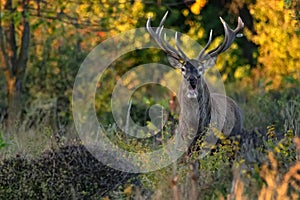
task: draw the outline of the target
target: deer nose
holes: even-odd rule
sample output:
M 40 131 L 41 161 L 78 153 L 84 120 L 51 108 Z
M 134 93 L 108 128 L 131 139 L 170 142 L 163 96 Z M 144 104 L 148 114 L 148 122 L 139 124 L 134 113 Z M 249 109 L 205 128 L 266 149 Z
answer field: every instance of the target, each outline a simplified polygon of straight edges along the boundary
M 191 88 L 189 89 L 196 89 L 197 82 L 197 78 L 194 76 L 189 76 L 187 80 L 188 80 L 189 84 L 189 85 Z

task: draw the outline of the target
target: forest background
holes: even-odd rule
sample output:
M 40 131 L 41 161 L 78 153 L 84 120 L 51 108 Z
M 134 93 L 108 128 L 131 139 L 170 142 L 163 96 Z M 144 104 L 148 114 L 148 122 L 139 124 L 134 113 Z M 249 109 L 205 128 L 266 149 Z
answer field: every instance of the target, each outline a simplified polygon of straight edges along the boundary
M 165 27 L 184 33 L 204 46 L 208 39 L 209 30 L 213 29 L 214 40 L 211 46 L 216 46 L 223 38 L 223 27 L 219 19 L 220 15 L 232 28 L 236 25 L 238 16 L 242 18 L 245 24 L 242 38 L 237 38 L 229 50 L 218 57 L 217 66 L 225 85 L 227 94 L 237 101 L 243 111 L 245 129 L 250 131 L 257 130 L 270 134 L 299 136 L 300 132 L 300 31 L 300 6 L 297 0 L 272 0 L 268 1 L 248 0 L 146 0 L 140 1 L 128 0 L 68 0 L 0 0 L 0 128 L 1 148 L 5 151 L 2 158 L 25 152 L 34 157 L 53 147 L 59 137 L 59 143 L 69 144 L 72 139 L 76 138 L 72 114 L 72 93 L 74 81 L 81 64 L 94 47 L 107 39 L 125 31 L 145 26 L 148 17 L 152 17 L 152 24 L 157 25 L 166 11 L 170 11 Z M 107 129 L 115 129 L 110 106 L 111 94 L 118 79 L 129 69 L 144 63 L 159 62 L 168 64 L 163 52 L 155 49 L 142 51 L 138 50 L 124 55 L 112 64 L 103 79 L 105 84 L 99 84 L 98 89 L 102 91 L 96 95 L 96 108 L 99 119 Z M 144 87 L 133 98 L 134 120 L 145 119 L 138 123 L 147 123 L 147 119 L 144 115 L 148 107 L 156 103 L 152 93 L 158 89 Z M 164 89 L 159 89 L 160 103 L 168 107 L 172 95 Z

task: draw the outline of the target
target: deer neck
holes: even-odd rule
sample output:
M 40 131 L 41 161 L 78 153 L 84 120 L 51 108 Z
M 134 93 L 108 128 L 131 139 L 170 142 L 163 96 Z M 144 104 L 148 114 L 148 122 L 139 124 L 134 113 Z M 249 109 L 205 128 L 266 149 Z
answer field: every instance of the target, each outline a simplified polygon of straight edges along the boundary
M 181 105 L 180 116 L 181 120 L 180 121 L 186 125 L 184 126 L 198 127 L 197 130 L 198 133 L 203 131 L 208 127 L 211 117 L 211 99 L 209 89 L 206 83 L 204 78 L 203 77 L 198 80 L 197 87 L 197 94 L 198 92 L 197 98 L 188 98 L 186 94 L 187 94 L 188 90 L 188 84 L 184 79 L 181 85 L 180 94 L 180 107 Z

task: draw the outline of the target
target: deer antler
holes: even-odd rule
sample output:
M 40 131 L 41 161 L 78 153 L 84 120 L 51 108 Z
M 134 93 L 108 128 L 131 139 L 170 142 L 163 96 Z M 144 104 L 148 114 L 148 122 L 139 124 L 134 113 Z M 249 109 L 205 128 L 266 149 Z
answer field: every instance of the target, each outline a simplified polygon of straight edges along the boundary
M 179 44 L 178 38 L 178 34 L 176 31 L 175 36 L 176 48 L 172 47 L 167 41 L 166 38 L 166 34 L 164 34 L 164 38 L 162 40 L 162 34 L 164 26 L 165 25 L 163 25 L 167 17 L 168 13 L 168 11 L 167 11 L 161 21 L 155 32 L 151 26 L 151 18 L 148 18 L 146 26 L 147 31 L 149 32 L 152 37 L 164 52 L 168 54 L 170 56 L 178 60 L 179 61 L 186 61 L 190 60 L 181 48 Z M 220 17 L 220 19 L 222 23 L 224 28 L 225 36 L 223 43 L 218 45 L 215 49 L 209 51 L 209 52 L 205 53 L 212 41 L 212 29 L 210 32 L 209 39 L 207 43 L 204 48 L 200 51 L 196 59 L 200 61 L 206 60 L 213 57 L 216 57 L 221 53 L 227 50 L 233 42 L 237 34 L 244 28 L 244 24 L 241 18 L 239 16 L 238 20 L 238 24 L 236 28 L 234 30 L 230 28 L 228 24 Z
M 237 34 L 244 28 L 244 24 L 241 18 L 239 16 L 238 20 L 238 24 L 237 27 L 233 30 L 229 27 L 227 23 L 220 17 L 220 19 L 224 27 L 225 37 L 223 43 L 218 46 L 214 49 L 205 54 L 205 52 L 211 43 L 212 39 L 212 31 L 211 29 L 209 39 L 208 41 L 204 48 L 201 50 L 197 57 L 197 60 L 201 61 L 202 60 L 208 59 L 210 57 L 215 57 L 219 54 L 227 50 L 233 42 Z
M 178 38 L 178 34 L 176 31 L 175 36 L 176 46 L 178 50 L 177 50 L 169 44 L 166 40 L 166 34 L 164 34 L 164 39 L 162 39 L 162 32 L 164 27 L 163 25 L 165 21 L 168 14 L 168 10 L 165 14 L 155 32 L 151 26 L 151 18 L 149 17 L 146 24 L 146 28 L 154 40 L 155 40 L 162 50 L 170 56 L 178 60 L 189 60 L 189 59 L 181 48 L 179 44 Z

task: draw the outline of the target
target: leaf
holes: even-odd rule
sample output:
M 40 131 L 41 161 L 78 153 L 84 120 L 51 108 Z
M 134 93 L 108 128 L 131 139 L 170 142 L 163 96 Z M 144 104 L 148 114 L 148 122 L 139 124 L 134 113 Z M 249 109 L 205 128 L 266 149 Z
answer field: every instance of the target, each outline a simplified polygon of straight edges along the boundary
M 284 81 L 288 83 L 294 84 L 297 83 L 297 80 L 291 76 L 284 76 Z

